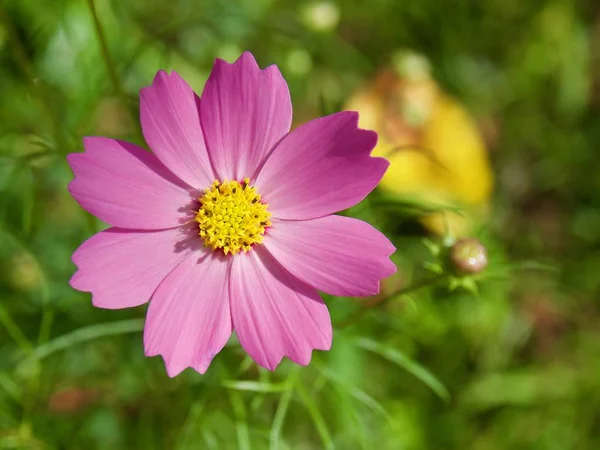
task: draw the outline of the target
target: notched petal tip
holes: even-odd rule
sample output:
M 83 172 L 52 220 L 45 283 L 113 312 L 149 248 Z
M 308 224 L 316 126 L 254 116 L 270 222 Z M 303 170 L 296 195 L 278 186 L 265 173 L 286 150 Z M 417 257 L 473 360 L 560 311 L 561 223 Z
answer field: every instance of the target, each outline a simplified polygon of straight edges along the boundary
M 358 124 L 358 112 L 343 111 L 310 121 L 293 130 L 280 141 L 270 155 L 257 177 L 256 183 L 264 197 L 268 198 L 273 216 L 280 219 L 302 220 L 320 217 L 346 209 L 362 201 L 380 182 L 389 165 L 386 159 L 371 156 L 372 152 L 377 143 L 377 135 L 374 131 L 359 129 Z M 343 186 L 343 189 L 331 189 L 332 186 Z
M 330 351 L 332 344 L 332 336 L 330 336 L 328 345 L 321 346 L 317 346 L 313 348 L 307 348 L 305 353 L 300 357 L 295 358 L 287 354 L 282 355 L 277 359 L 271 362 L 267 362 L 266 364 L 262 364 L 261 362 L 255 361 L 258 365 L 272 372 L 274 372 L 281 363 L 286 359 L 294 363 L 305 367 L 309 365 L 312 359 L 312 357 L 315 351 Z
M 379 179 L 373 189 L 377 186 L 390 166 L 390 162 L 386 159 L 381 157 L 377 157 L 369 156 L 369 162 L 374 172 L 380 174 Z
M 349 121 L 355 128 L 359 129 L 358 123 L 359 119 L 359 112 L 354 110 L 345 110 L 338 113 L 337 114 L 343 115 L 347 117 Z
M 78 173 L 80 165 L 85 164 L 85 161 L 87 149 L 90 144 L 92 137 L 84 137 L 83 142 L 84 152 L 76 152 L 68 154 L 66 157 L 67 162 L 73 174 L 73 178 L 69 182 L 67 185 L 67 190 L 76 201 L 77 186 L 79 185 L 79 181 Z
M 169 378 L 173 378 L 177 376 L 189 368 L 194 370 L 202 375 L 204 375 L 212 362 L 212 357 L 207 363 L 199 365 L 191 364 L 176 364 L 169 360 L 167 356 L 157 351 L 150 351 L 147 347 L 145 342 L 144 344 L 144 355 L 147 357 L 154 357 L 159 356 L 162 360 L 167 374 Z
M 188 367 L 176 368 L 172 368 L 167 365 L 165 361 L 165 367 L 167 374 L 169 378 L 173 378 L 177 376 L 184 371 Z
M 184 80 L 177 71 L 173 70 L 169 71 L 161 69 L 162 70 L 158 70 L 153 79 L 151 84 L 140 89 L 140 92 L 146 92 L 160 83 L 163 83 L 171 78 L 175 78 L 177 81 Z
M 389 256 L 396 250 L 394 246 L 385 235 L 366 222 L 345 216 L 330 215 L 326 217 L 302 221 L 284 221 L 274 220 L 270 235 L 265 240 L 265 247 L 276 260 L 295 277 L 319 290 L 335 296 L 362 297 L 379 293 L 379 281 L 394 273 L 396 268 Z M 306 252 L 305 248 L 310 248 L 311 252 Z
M 69 160 L 68 158 L 68 162 L 73 172 L 73 179 L 71 179 L 67 185 L 67 191 L 72 195 L 70 196 L 74 197 L 75 190 L 76 188 L 77 175 L 74 168 L 73 167 L 73 163 L 74 159 L 72 158 Z
M 85 275 L 82 267 L 80 267 L 81 261 L 79 250 L 79 247 L 71 256 L 71 260 L 76 267 L 77 268 L 69 280 L 68 284 L 74 289 L 80 292 L 92 294 L 92 305 L 96 307 L 102 307 L 96 300 L 96 296 L 94 296 L 91 288 L 87 287 L 84 279 Z
M 167 71 L 162 69 L 157 72 L 149 85 L 143 87 L 139 89 L 140 115 L 145 115 L 149 112 L 142 106 L 148 104 L 150 107 L 153 103 L 162 101 L 160 97 L 164 97 L 166 91 L 175 88 L 193 91 L 181 75 L 176 70 Z
M 81 292 L 92 292 L 89 290 L 87 290 L 80 284 L 81 274 L 79 267 L 78 267 L 69 280 L 69 284 L 72 288 Z M 72 256 L 72 261 L 77 265 L 73 259 L 73 257 Z
M 208 255 L 200 261 L 192 254 L 181 263 L 165 278 L 154 292 L 147 312 L 143 338 L 146 357 L 161 355 L 170 378 L 189 367 L 204 374 L 214 358 L 226 344 L 231 334 L 231 320 L 227 290 L 227 282 L 229 271 L 228 261 L 223 262 Z
M 77 178 L 77 172 L 80 165 L 86 163 L 86 159 L 94 157 L 93 154 L 97 152 L 97 146 L 103 143 L 109 146 L 113 139 L 100 136 L 85 136 L 82 138 L 83 148 L 84 152 L 74 152 L 66 155 L 66 159 L 74 175 L 74 178 L 69 185 Z
M 274 80 L 278 82 L 282 82 L 287 84 L 279 68 L 276 64 L 272 64 L 262 69 L 263 73 L 269 77 L 271 82 Z M 288 96 L 290 96 L 289 89 L 287 92 Z
M 109 141 L 113 139 L 102 136 L 84 136 L 82 139 L 84 146 L 84 150 L 86 150 L 87 151 L 89 146 L 93 144 L 94 141 L 99 140 L 104 140 Z M 76 154 L 80 154 L 78 153 L 73 153 Z
M 363 141 L 364 148 L 368 148 L 370 154 L 377 144 L 379 136 L 377 132 L 373 130 L 369 129 L 362 128 L 359 126 L 360 116 L 360 112 L 353 110 L 347 110 L 332 114 L 331 116 L 339 115 L 343 116 L 347 120 L 350 127 L 356 130 Z
M 381 272 L 383 273 L 383 278 L 386 278 L 396 273 L 397 272 L 397 268 L 396 264 L 392 261 L 390 257 L 395 251 L 394 249 L 389 255 L 385 265 L 385 271 Z
M 205 374 L 212 362 L 215 355 L 202 364 L 186 363 L 179 363 L 175 362 L 166 354 L 156 348 L 152 349 L 149 343 L 145 327 L 144 332 L 144 356 L 150 358 L 159 356 L 162 361 L 169 378 L 174 378 L 189 368 L 194 370 L 202 375 Z
M 365 147 L 369 149 L 369 155 L 377 145 L 378 139 L 378 134 L 375 130 L 361 128 L 359 125 L 360 118 L 360 114 L 358 111 L 350 110 L 348 111 L 343 111 L 339 114 L 343 113 L 349 115 L 348 119 L 350 124 L 356 129 L 361 137 L 364 141 L 363 143 Z
M 76 176 L 76 165 L 83 159 L 84 155 L 88 152 L 88 148 L 90 147 L 92 140 L 97 139 L 103 139 L 100 137 L 85 136 L 82 140 L 84 152 L 76 152 L 70 153 L 66 155 L 66 159 L 70 167 Z
M 168 376 L 172 378 L 179 374 L 189 366 L 179 365 L 173 364 L 167 356 L 167 355 L 161 353 L 160 349 L 150 347 L 148 335 L 145 325 L 144 330 L 143 338 L 144 348 L 144 356 L 150 358 L 159 356 L 162 361 Z
M 160 356 L 163 361 L 167 374 L 169 378 L 173 378 L 182 373 L 186 369 L 190 367 L 189 365 L 180 365 L 174 364 L 167 359 L 165 355 L 160 354 L 156 354 L 152 355 L 145 352 L 145 356 L 149 357 L 150 356 Z
M 180 210 L 180 206 L 189 203 L 192 188 L 167 169 L 154 155 L 142 148 L 127 142 L 110 138 L 89 136 L 83 139 L 84 152 L 67 154 L 67 160 L 75 176 L 69 183 L 67 189 L 82 208 L 108 224 L 122 228 L 133 229 L 158 230 L 179 226 L 188 217 Z
M 178 75 L 176 71 L 169 71 L 162 69 L 160 70 L 158 70 L 154 78 L 154 80 L 156 80 L 160 78 L 167 78 L 173 74 L 174 75 Z
M 235 64 L 240 64 L 247 63 L 251 64 L 254 68 L 259 69 L 258 63 L 257 62 L 254 56 L 251 52 L 247 51 L 244 51 L 238 58 L 234 63 Z
M 161 163 L 180 179 L 190 186 L 197 188 L 201 188 L 212 182 L 215 178 L 205 145 L 205 141 L 200 122 L 198 97 L 192 87 L 174 70 L 169 73 L 165 71 L 158 71 L 155 76 L 151 85 L 145 87 L 140 90 L 140 119 L 142 132 L 147 143 Z
M 331 319 L 325 304 L 314 288 L 296 278 L 286 270 L 265 250 L 260 247 L 243 258 L 237 258 L 233 261 L 230 287 L 231 291 L 231 306 L 233 325 L 241 345 L 257 364 L 273 372 L 285 357 L 297 364 L 308 365 L 311 360 L 313 350 L 327 350 L 331 347 L 332 332 Z
M 269 65 L 263 69 L 261 69 L 256 59 L 252 53 L 248 51 L 244 51 L 232 64 L 221 58 L 216 58 L 212 69 L 231 68 L 239 68 L 243 70 L 250 70 L 274 75 L 283 78 L 277 65 L 273 64 Z
M 387 242 L 388 240 L 387 254 L 388 258 L 392 256 L 397 250 L 397 249 L 393 243 L 388 239 Z
M 373 150 L 376 146 L 378 141 L 378 133 L 373 130 L 358 128 L 359 132 L 361 132 L 365 137 L 365 141 L 367 142 L 367 146 L 370 148 L 369 152 L 369 156 Z M 383 157 L 379 159 L 383 159 L 386 161 Z
M 238 179 L 254 176 L 275 144 L 289 132 L 292 120 L 292 108 L 288 86 L 276 67 L 261 69 L 251 52 L 244 52 L 235 62 L 229 63 L 220 59 L 216 59 L 201 96 L 200 113 L 201 122 L 214 170 L 220 179 Z

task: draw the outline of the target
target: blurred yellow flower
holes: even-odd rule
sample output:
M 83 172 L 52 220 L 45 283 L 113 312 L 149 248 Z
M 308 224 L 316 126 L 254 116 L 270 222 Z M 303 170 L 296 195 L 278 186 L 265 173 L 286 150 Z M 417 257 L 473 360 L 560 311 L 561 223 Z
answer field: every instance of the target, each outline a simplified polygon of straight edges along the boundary
M 464 216 L 449 212 L 444 214 L 436 213 L 422 218 L 423 223 L 434 232 L 442 235 L 446 229 L 455 236 L 468 233 L 477 218 L 482 215 L 490 198 L 493 182 L 493 176 L 483 140 L 473 120 L 459 102 L 443 92 L 430 75 L 428 63 L 424 58 L 414 54 L 404 54 L 396 58 L 392 68 L 381 70 L 372 81 L 357 91 L 345 105 L 345 109 L 360 111 L 360 127 L 375 130 L 379 133 L 379 141 L 373 155 L 388 157 L 391 165 L 380 184 L 383 191 L 433 204 L 452 204 L 461 208 Z

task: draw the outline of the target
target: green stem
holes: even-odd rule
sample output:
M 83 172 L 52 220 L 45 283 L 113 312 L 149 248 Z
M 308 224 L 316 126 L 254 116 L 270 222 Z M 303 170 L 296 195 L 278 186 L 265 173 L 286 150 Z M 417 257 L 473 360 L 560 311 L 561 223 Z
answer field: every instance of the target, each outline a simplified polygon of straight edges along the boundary
M 4 24 L 14 59 L 17 65 L 33 89 L 34 97 L 37 101 L 43 113 L 47 115 L 53 131 L 55 143 L 58 151 L 65 153 L 68 151 L 59 120 L 57 115 L 51 106 L 52 102 L 48 97 L 44 88 L 43 83 L 36 75 L 34 66 L 28 56 L 24 46 L 8 16 L 1 7 L 2 3 L 0 1 L 0 23 Z
M 107 66 L 107 68 L 115 93 L 121 97 L 124 97 L 123 92 L 116 68 L 111 59 L 105 35 L 99 18 L 94 0 L 87 0 L 88 5 L 92 14 L 95 28 L 97 34 L 103 57 Z
M 447 274 L 440 274 L 435 276 L 419 281 L 409 286 L 397 290 L 388 295 L 378 302 L 375 306 L 371 307 L 364 305 L 352 313 L 342 320 L 335 324 L 338 327 L 344 327 L 353 324 L 363 316 L 365 312 L 377 307 L 378 308 L 385 306 L 389 301 L 398 297 L 403 296 L 423 288 L 433 286 L 447 277 Z
M 22 351 L 28 355 L 32 353 L 33 347 L 31 343 L 24 334 L 18 325 L 0 304 L 0 323 L 6 330 L 8 334 L 17 344 Z

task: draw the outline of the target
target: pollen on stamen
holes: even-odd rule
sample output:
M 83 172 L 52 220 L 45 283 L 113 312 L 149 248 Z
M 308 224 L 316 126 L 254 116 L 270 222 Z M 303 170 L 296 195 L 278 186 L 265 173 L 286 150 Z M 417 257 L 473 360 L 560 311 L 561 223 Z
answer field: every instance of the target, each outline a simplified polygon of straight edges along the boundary
M 268 204 L 262 203 L 260 195 L 256 192 L 256 188 L 249 186 L 250 180 L 246 177 L 242 183 L 235 181 L 216 181 L 199 197 L 200 207 L 195 218 L 199 225 L 199 235 L 203 240 L 205 246 L 215 250 L 221 250 L 226 254 L 235 254 L 241 251 L 248 252 L 254 244 L 262 243 L 265 229 L 271 225 L 270 219 L 271 215 L 267 210 Z

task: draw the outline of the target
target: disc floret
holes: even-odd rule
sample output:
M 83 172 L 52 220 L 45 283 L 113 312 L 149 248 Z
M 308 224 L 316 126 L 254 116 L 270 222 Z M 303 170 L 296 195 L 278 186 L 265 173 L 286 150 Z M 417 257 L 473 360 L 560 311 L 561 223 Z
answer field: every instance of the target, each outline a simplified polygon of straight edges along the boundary
M 221 249 L 225 254 L 235 254 L 241 251 L 247 252 L 251 249 L 253 244 L 259 244 L 263 242 L 263 236 L 267 227 L 271 225 L 270 219 L 271 215 L 267 210 L 268 204 L 262 203 L 260 194 L 258 194 L 255 187 L 249 185 L 250 180 L 246 177 L 241 183 L 235 180 L 221 182 L 217 180 L 199 197 L 200 207 L 195 218 L 199 225 L 199 234 L 203 240 L 205 246 L 215 250 Z

